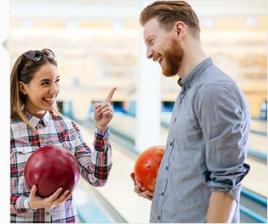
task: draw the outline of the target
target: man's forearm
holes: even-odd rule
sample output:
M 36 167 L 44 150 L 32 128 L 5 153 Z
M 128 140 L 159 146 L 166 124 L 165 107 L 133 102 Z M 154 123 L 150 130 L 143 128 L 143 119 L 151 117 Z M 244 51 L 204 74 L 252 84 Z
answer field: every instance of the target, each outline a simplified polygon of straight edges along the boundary
M 228 193 L 222 192 L 212 192 L 211 196 L 210 197 L 209 206 L 207 214 L 207 222 L 210 223 L 230 223 L 232 218 L 234 214 L 235 209 L 237 205 L 236 201 L 229 196 Z

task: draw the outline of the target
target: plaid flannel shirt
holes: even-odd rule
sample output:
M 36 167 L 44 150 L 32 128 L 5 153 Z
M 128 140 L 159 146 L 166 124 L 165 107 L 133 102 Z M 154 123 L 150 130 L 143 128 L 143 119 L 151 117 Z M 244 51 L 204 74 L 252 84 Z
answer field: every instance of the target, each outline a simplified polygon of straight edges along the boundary
M 32 131 L 25 123 L 19 120 L 11 120 L 10 147 L 10 168 L 11 180 L 10 178 L 11 189 L 10 204 L 11 222 L 28 222 L 32 223 L 37 222 L 46 223 L 44 222 L 59 223 L 70 223 L 79 222 L 76 211 L 72 204 L 72 197 L 67 200 L 61 205 L 48 209 L 43 208 L 39 209 L 30 209 L 28 205 L 29 195 L 30 189 L 26 186 L 24 176 L 24 168 L 27 160 L 32 153 L 39 147 L 47 145 L 54 145 L 63 147 L 71 151 L 78 163 L 80 168 L 80 173 L 83 178 L 91 184 L 95 186 L 103 186 L 107 180 L 112 165 L 111 158 L 111 147 L 109 143 L 109 132 L 104 133 L 97 130 L 95 134 L 94 144 L 93 142 L 94 149 L 92 150 L 88 147 L 80 133 L 80 131 L 75 123 L 66 118 L 61 117 L 48 112 L 40 119 L 26 112 L 25 114 L 30 123 L 37 129 L 37 132 Z

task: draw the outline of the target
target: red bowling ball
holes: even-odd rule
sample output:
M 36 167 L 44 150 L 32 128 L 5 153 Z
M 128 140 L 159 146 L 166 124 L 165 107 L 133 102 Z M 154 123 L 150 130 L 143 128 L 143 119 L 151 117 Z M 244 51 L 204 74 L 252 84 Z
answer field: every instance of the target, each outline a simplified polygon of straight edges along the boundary
M 64 190 L 68 190 L 73 191 L 78 181 L 80 176 L 79 167 L 75 159 L 71 153 L 65 149 L 57 146 L 47 146 L 41 147 L 34 152 L 32 154 L 27 161 L 24 171 L 25 179 L 27 185 L 31 189 L 33 185 L 37 185 L 37 195 L 43 197 L 47 197 L 54 193 L 58 188 L 62 187 L 64 193 Z
M 165 146 L 157 145 L 158 146 L 153 146 L 149 148 L 142 152 L 138 158 L 135 163 L 134 169 L 135 179 L 141 186 L 148 190 L 153 191 L 154 191 L 157 176 L 160 165 L 164 154 Z

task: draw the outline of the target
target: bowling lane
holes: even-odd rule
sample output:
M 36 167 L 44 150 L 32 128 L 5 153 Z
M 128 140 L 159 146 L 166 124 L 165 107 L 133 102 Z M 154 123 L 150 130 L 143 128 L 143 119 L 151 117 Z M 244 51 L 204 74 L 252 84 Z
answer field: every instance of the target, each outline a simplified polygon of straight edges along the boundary
M 83 179 L 81 178 L 78 185 L 73 193 L 74 204 L 77 210 L 80 221 L 80 222 L 85 223 L 103 223 L 126 222 L 126 220 L 109 204 L 106 201 L 94 187 L 89 184 Z
M 124 134 L 128 138 L 133 140 L 135 138 L 136 122 L 134 117 L 126 116 L 125 114 L 121 113 L 116 113 L 111 122 L 111 128 L 120 132 L 124 137 Z M 160 133 L 160 140 L 159 144 L 164 144 L 165 146 L 166 142 L 167 130 L 166 130 L 163 128 L 161 128 Z
M 251 122 L 251 129 L 257 131 L 255 132 L 260 132 L 266 135 L 267 137 L 267 122 L 262 120 L 254 119 L 252 119 Z
M 249 172 L 244 179 L 242 183 L 243 187 L 244 187 L 254 192 L 258 193 L 258 194 L 267 198 L 268 194 L 267 189 L 268 189 L 267 176 L 267 169 L 266 165 L 252 159 L 251 159 L 248 157 L 246 161 L 250 166 L 251 167 Z
M 119 145 L 115 142 L 112 141 L 113 151 L 113 167 L 109 179 L 107 183 L 104 187 L 94 189 L 99 192 L 106 201 L 113 207 L 126 222 L 133 223 L 147 223 L 149 220 L 150 208 L 151 202 L 145 199 L 138 197 L 133 191 L 133 185 L 132 181 L 129 176 L 129 175 L 133 170 L 135 160 L 137 156 L 132 154 L 132 157 L 127 154 L 128 149 L 122 148 L 121 144 Z M 267 183 L 265 182 L 266 178 L 266 167 L 262 164 L 248 159 L 247 163 L 248 162 L 252 167 L 251 171 L 243 181 L 243 187 L 244 187 L 260 194 L 267 197 Z M 81 128 L 81 130 L 86 139 L 92 139 L 93 135 L 90 129 Z M 120 222 L 122 221 L 115 220 L 115 222 Z M 250 220 L 251 224 L 254 221 Z M 90 210 L 88 208 L 88 213 Z M 242 220 L 247 220 L 243 218 Z M 258 183 L 255 181 L 258 180 Z M 121 198 L 119 201 L 119 197 Z
M 265 121 L 260 120 L 256 119 L 252 119 L 250 129 L 251 127 L 251 132 L 265 136 L 267 136 L 267 122 Z M 168 127 L 168 125 L 170 122 L 171 117 L 171 113 L 169 112 L 162 112 L 161 115 L 161 120 L 163 125 L 164 123 L 164 127 Z
M 247 177 L 243 182 L 243 186 L 263 196 L 267 197 L 267 191 L 264 189 L 268 189 L 268 186 L 266 182 L 267 177 L 266 176 L 266 165 L 253 160 L 254 159 L 248 158 L 247 161 L 250 165 L 251 166 L 251 170 Z M 127 134 L 133 141 L 135 134 L 135 119 L 132 117 L 127 116 L 123 114 L 117 114 L 117 112 L 111 124 L 111 128 L 127 133 Z M 256 150 L 259 145 L 265 153 L 267 152 L 265 147 L 267 143 L 266 142 L 264 138 L 264 136 L 260 136 L 256 134 L 251 133 L 250 136 L 250 140 Z M 161 131 L 160 144 L 165 144 L 168 133 L 168 129 L 164 128 L 161 128 Z M 258 184 L 256 184 L 257 179 L 259 183 L 259 180 L 263 180 Z M 170 113 L 166 113 L 167 118 L 168 117 Z M 254 178 L 257 177 L 259 178 Z
M 250 152 L 249 154 L 256 156 L 254 155 L 256 155 L 262 158 L 262 161 L 265 162 L 264 157 L 265 159 L 265 154 L 267 154 L 267 133 L 265 136 L 264 131 L 266 131 L 267 124 L 266 126 L 266 122 L 254 119 L 253 118 L 251 126 L 251 130 L 249 138 L 249 144 L 248 144 Z M 168 125 L 170 121 L 171 115 L 171 113 L 167 112 L 163 113 L 161 115 L 162 124 L 164 128 L 168 128 Z M 167 136 L 167 133 L 164 135 Z
M 169 124 L 171 119 L 171 112 L 162 112 L 161 115 L 161 121 L 165 122 L 165 123 Z
M 121 132 L 129 138 L 134 138 L 135 134 L 136 126 L 135 118 L 126 115 L 122 113 L 116 113 L 116 114 L 113 119 L 111 125 L 112 128 Z M 250 133 L 249 142 L 249 148 L 252 149 L 265 153 L 267 153 L 267 138 L 264 136 L 258 134 L 252 133 Z M 161 128 L 161 131 L 160 144 L 165 144 L 168 133 L 168 129 L 166 128 Z M 167 118 L 164 119 L 170 119 L 170 113 L 162 113 L 163 116 Z
M 113 218 L 109 216 L 106 211 L 101 204 L 97 201 L 95 196 L 90 192 L 92 191 L 86 191 L 85 187 L 83 185 L 84 180 L 80 180 L 78 185 L 74 191 L 73 194 L 73 201 L 76 208 L 78 212 L 79 221 L 83 223 L 88 222 L 95 223 L 99 222 L 110 223 L 115 220 Z
M 248 144 L 250 149 L 252 149 L 265 153 L 267 153 L 267 136 L 265 136 L 253 133 L 250 133 L 249 140 L 249 144 Z
M 151 202 L 143 198 L 139 197 L 134 193 L 133 188 L 133 183 L 130 177 L 130 173 L 133 172 L 135 158 L 131 158 L 124 153 L 127 149 L 122 148 L 121 146 L 111 141 L 113 149 L 113 166 L 108 181 L 104 187 L 94 188 L 97 191 L 106 199 L 109 204 L 113 206 L 120 216 L 124 218 L 125 222 L 132 223 L 148 223 L 149 221 L 150 208 Z M 93 134 L 91 130 L 80 127 L 83 135 L 86 139 L 93 139 Z M 121 222 L 121 220 L 115 220 L 115 222 Z M 90 210 L 87 211 L 90 212 Z
M 126 115 L 122 113 L 115 113 L 115 115 L 112 120 L 111 123 L 110 127 L 118 131 L 123 134 L 129 138 L 133 138 L 133 136 L 135 136 L 136 123 L 134 118 Z

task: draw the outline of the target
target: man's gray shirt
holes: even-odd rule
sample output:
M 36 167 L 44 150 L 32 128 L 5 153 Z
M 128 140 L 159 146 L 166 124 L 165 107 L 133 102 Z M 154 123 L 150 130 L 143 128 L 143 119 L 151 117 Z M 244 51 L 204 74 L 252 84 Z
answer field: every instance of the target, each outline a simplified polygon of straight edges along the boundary
M 248 108 L 243 95 L 233 80 L 214 65 L 211 59 L 207 58 L 197 66 L 179 82 L 182 87 L 181 91 L 177 98 L 173 109 L 165 153 L 159 171 L 151 209 L 150 222 L 170 222 L 174 223 L 183 222 L 199 223 L 206 222 L 206 218 L 211 192 L 215 191 L 226 192 L 239 203 L 241 185 L 241 181 L 249 170 L 249 166 L 244 163 L 246 156 L 246 148 L 249 134 L 250 116 Z M 239 207 L 237 206 L 232 222 L 239 222 Z

